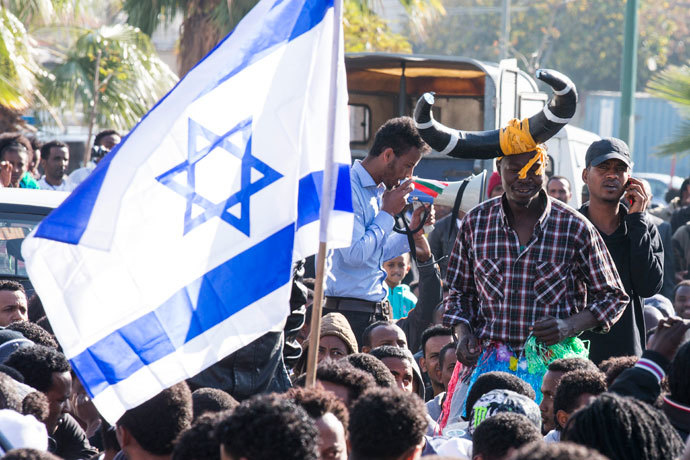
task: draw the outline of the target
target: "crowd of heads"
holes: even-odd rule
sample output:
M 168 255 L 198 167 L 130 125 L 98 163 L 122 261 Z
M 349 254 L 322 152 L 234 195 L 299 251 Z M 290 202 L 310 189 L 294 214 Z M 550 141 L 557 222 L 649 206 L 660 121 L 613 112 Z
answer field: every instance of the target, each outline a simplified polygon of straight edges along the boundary
M 55 459 L 47 450 L 68 460 L 86 458 L 145 460 L 265 460 L 271 459 L 330 460 L 412 460 L 428 454 L 476 460 L 648 460 L 680 458 L 688 428 L 669 418 L 663 404 L 690 410 L 690 341 L 682 345 L 668 357 L 667 374 L 660 386 L 663 392 L 655 402 L 618 394 L 615 386 L 639 368 L 639 357 L 614 357 L 597 365 L 585 358 L 563 358 L 548 363 L 539 397 L 532 386 L 512 373 L 495 371 L 478 376 L 466 394 L 464 418 L 444 428 L 438 417 L 430 417 L 433 408 L 441 412 L 463 368 L 456 357 L 457 341 L 452 329 L 442 324 L 443 305 L 434 309 L 434 318 L 418 337 L 408 337 L 405 329 L 393 320 L 372 321 L 358 339 L 342 313 L 325 314 L 318 331 L 302 328 L 303 355 L 289 369 L 292 388 L 283 393 L 263 392 L 243 398 L 220 388 L 201 387 L 192 392 L 186 382 L 176 383 L 149 400 L 137 400 L 138 395 L 127 395 L 133 406 L 111 426 L 98 412 L 55 337 L 37 296 L 29 299 L 21 283 L 0 280 L 0 419 L 0 427 L 21 426 L 23 433 L 43 432 L 5 455 L 10 459 Z M 399 118 L 382 125 L 369 154 L 377 166 L 378 182 L 392 188 L 409 176 L 427 147 L 409 118 Z M 11 182 L 18 185 L 33 160 L 50 178 L 65 176 L 69 162 L 69 147 L 56 140 L 40 147 L 40 156 L 31 156 L 37 150 L 23 137 L 0 136 L 0 160 L 13 164 Z M 526 198 L 512 186 L 518 179 L 518 171 L 534 157 L 530 153 L 505 157 L 498 164 L 500 174 L 489 178 L 489 194 L 519 201 Z M 574 189 L 566 177 L 530 174 L 525 183 L 565 203 L 571 200 Z M 410 258 L 407 254 L 383 264 L 390 277 L 388 288 L 396 288 L 410 271 Z M 119 133 L 104 130 L 95 137 L 95 160 L 119 143 Z M 676 310 L 681 317 L 690 304 L 690 283 L 684 280 L 676 287 L 673 298 Z M 313 375 L 307 375 L 307 350 L 315 346 L 318 364 Z M 604 194 L 597 170 L 586 180 L 593 194 Z M 77 433 L 81 450 L 66 449 L 68 433 Z
M 44 142 L 35 137 L 29 137 L 19 132 L 1 133 L 0 138 L 0 169 L 0 183 L 2 187 L 25 188 L 32 188 L 70 191 L 74 188 L 93 170 L 93 166 L 86 165 L 82 170 L 77 164 L 70 162 L 70 144 L 57 139 L 49 139 Z M 121 141 L 122 137 L 116 130 L 106 129 L 96 134 L 90 152 L 90 163 L 94 165 L 115 147 Z M 72 145 L 81 153 L 81 146 Z

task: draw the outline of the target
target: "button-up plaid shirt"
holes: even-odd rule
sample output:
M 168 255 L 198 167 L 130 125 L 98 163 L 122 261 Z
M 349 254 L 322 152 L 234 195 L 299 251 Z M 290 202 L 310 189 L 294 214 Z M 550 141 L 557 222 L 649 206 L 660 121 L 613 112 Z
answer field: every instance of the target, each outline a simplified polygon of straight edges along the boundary
M 629 301 L 615 266 L 596 228 L 579 213 L 555 200 L 549 199 L 542 190 L 540 198 L 546 202 L 545 210 L 535 226 L 533 235 L 525 246 L 521 247 L 517 233 L 510 225 L 504 207 L 503 198 L 489 200 L 470 211 L 463 220 L 448 265 L 447 282 L 450 287 L 450 294 L 445 300 L 444 324 L 451 327 L 461 322 L 466 322 L 480 340 L 494 340 L 508 344 L 517 352 L 521 351 L 530 334 L 529 326 L 546 315 L 564 319 L 588 308 L 599 321 L 599 330 L 605 333 L 622 314 Z

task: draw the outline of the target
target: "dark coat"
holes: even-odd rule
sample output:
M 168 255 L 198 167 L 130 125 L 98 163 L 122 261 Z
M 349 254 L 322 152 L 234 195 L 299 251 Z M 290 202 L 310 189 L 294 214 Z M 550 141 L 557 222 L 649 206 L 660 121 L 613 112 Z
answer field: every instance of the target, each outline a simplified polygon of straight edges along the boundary
M 439 266 L 442 279 L 445 279 L 448 261 L 448 258 L 454 246 L 458 231 L 456 220 L 452 218 L 452 213 L 440 219 L 435 225 L 435 229 L 429 235 L 428 239 L 431 250 Z
M 625 206 L 620 205 L 622 216 L 621 223 L 616 231 L 610 235 L 600 233 L 613 259 L 626 291 L 631 300 L 620 319 L 613 325 L 608 333 L 600 334 L 589 331 L 582 334 L 581 339 L 590 341 L 590 359 L 597 364 L 610 357 L 634 355 L 640 356 L 644 350 L 645 338 L 645 330 L 643 310 L 643 297 L 649 297 L 661 291 L 663 280 L 664 254 L 661 238 L 656 228 L 646 217 L 644 213 L 628 214 Z M 589 218 L 587 202 L 579 210 L 585 217 Z
M 419 270 L 419 296 L 416 306 L 409 312 L 407 317 L 398 320 L 396 324 L 405 332 L 408 342 L 408 347 L 412 353 L 416 353 L 421 348 L 421 336 L 423 331 L 431 325 L 435 308 L 442 300 L 442 289 L 439 271 L 436 265 L 434 256 L 432 254 L 432 258 L 424 264 L 418 264 Z

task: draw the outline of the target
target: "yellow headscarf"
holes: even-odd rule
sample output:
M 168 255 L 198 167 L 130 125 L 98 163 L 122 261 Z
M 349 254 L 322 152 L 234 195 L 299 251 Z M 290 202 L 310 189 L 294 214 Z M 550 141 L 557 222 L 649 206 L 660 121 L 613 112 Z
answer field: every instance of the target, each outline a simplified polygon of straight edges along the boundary
M 541 145 L 537 145 L 533 139 L 529 131 L 529 121 L 526 117 L 522 122 L 517 119 L 511 119 L 505 128 L 501 129 L 499 138 L 501 150 L 504 155 L 509 155 L 520 154 L 535 151 L 534 155 L 526 165 L 519 171 L 519 178 L 524 179 L 528 172 L 535 162 L 541 160 L 541 165 L 536 172 L 537 176 L 544 173 L 547 159 L 545 148 Z

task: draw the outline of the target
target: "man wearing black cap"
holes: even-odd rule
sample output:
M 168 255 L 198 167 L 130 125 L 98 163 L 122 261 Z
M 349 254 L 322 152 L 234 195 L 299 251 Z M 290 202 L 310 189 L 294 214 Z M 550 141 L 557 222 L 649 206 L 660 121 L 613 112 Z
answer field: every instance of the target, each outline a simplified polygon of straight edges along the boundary
M 607 334 L 584 333 L 581 338 L 590 340 L 590 359 L 597 363 L 614 356 L 641 355 L 645 344 L 645 331 L 643 313 L 643 297 L 650 297 L 661 290 L 663 279 L 663 247 L 657 228 L 646 219 L 644 211 L 651 200 L 640 181 L 631 177 L 632 163 L 628 147 L 623 141 L 613 138 L 606 138 L 592 143 L 587 150 L 582 178 L 589 190 L 590 196 L 589 201 L 579 209 L 598 229 L 614 261 L 626 291 L 631 299 L 622 316 Z M 622 197 L 625 205 L 621 204 Z

